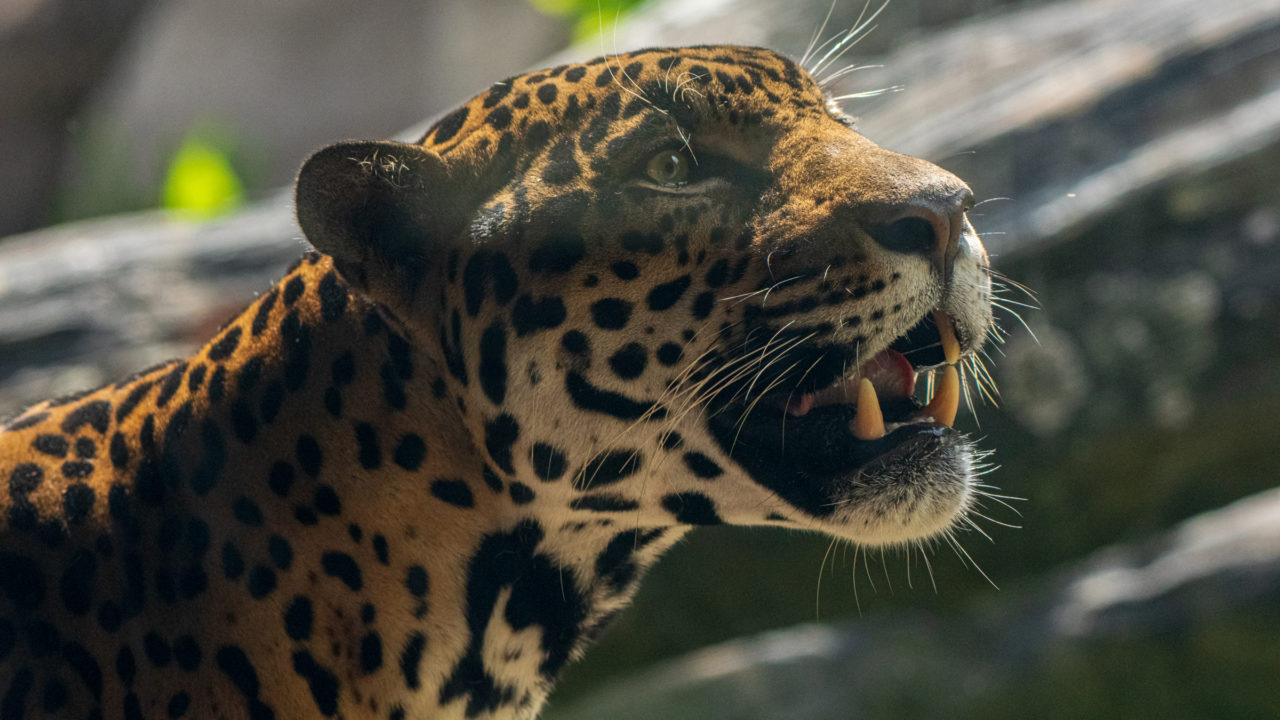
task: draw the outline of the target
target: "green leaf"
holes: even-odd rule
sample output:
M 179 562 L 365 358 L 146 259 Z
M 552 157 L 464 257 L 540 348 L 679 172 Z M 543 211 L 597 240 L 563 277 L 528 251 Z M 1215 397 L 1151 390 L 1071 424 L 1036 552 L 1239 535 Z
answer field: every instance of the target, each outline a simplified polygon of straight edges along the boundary
M 208 141 L 189 135 L 168 165 L 162 191 L 162 206 L 196 218 L 210 217 L 234 210 L 244 201 L 244 185 L 234 169 L 226 152 Z

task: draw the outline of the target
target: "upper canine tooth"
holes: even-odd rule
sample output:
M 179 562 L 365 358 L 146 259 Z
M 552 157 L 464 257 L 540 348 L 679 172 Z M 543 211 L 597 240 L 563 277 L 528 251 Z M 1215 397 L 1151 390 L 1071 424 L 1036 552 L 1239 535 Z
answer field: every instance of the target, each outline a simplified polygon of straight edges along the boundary
M 883 437 L 886 433 L 883 418 L 876 391 L 869 379 L 863 377 L 860 382 L 856 416 L 852 428 L 853 433 L 859 440 L 874 440 Z
M 960 384 L 958 371 L 954 365 L 947 365 L 942 368 L 942 377 L 938 383 L 932 398 L 922 411 L 922 414 L 933 418 L 935 423 L 939 425 L 949 427 L 953 425 L 958 412 L 960 393 Z
M 941 343 L 946 362 L 954 365 L 959 359 L 959 344 L 955 332 L 953 320 L 945 313 L 939 310 L 933 310 L 933 317 L 941 338 Z

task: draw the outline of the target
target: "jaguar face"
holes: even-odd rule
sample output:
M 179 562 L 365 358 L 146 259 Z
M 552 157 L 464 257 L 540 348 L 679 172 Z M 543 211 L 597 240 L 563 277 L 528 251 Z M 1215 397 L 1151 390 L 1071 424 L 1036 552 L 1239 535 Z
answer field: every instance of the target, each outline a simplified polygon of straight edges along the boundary
M 809 528 L 868 544 L 896 543 L 944 532 L 969 503 L 975 448 L 953 427 L 961 392 L 956 362 L 980 348 L 991 322 L 989 258 L 965 216 L 973 196 L 963 181 L 927 162 L 882 149 L 862 136 L 805 70 L 767 49 L 705 47 L 646 50 L 508 79 L 439 121 L 418 144 L 346 143 L 321 152 L 308 163 L 299 181 L 299 217 L 308 239 L 333 257 L 342 274 L 390 309 L 435 356 L 454 404 L 492 473 L 537 479 L 537 502 L 556 506 L 565 519 L 609 517 L 633 525 L 736 523 Z M 932 372 L 933 397 L 926 403 L 916 378 Z

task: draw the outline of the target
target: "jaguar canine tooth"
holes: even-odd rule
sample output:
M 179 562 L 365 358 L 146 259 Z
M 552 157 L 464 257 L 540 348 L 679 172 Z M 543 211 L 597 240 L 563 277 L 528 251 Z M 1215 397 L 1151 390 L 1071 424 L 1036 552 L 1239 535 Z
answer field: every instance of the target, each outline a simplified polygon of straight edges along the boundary
M 959 344 L 955 332 L 953 320 L 945 313 L 939 310 L 933 310 L 933 317 L 939 333 L 946 363 L 955 364 L 959 358 Z
M 869 379 L 863 377 L 860 382 L 856 416 L 852 428 L 853 434 L 860 440 L 874 440 L 883 437 L 886 432 L 877 394 L 875 389 Z
M 953 425 L 958 411 L 960 392 L 960 384 L 958 371 L 954 365 L 947 365 L 942 368 L 942 376 L 936 387 L 933 397 L 921 412 L 922 415 L 932 417 L 936 425 L 949 427 Z

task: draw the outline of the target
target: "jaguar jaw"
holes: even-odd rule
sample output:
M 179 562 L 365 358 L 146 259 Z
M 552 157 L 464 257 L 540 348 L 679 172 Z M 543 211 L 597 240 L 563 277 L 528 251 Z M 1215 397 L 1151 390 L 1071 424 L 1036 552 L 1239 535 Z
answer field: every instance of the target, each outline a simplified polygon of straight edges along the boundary
M 734 405 L 712 414 L 707 423 L 723 449 L 758 482 L 807 515 L 830 523 L 829 531 L 874 544 L 898 542 L 944 531 L 967 501 L 972 449 L 966 437 L 952 428 L 959 406 L 960 384 L 957 366 L 961 350 L 950 316 L 935 310 L 896 342 L 861 365 L 855 373 L 824 388 L 775 398 L 775 404 L 751 410 Z M 923 403 L 913 400 L 917 374 L 932 367 L 911 363 L 911 356 L 923 362 L 938 361 L 932 398 Z

